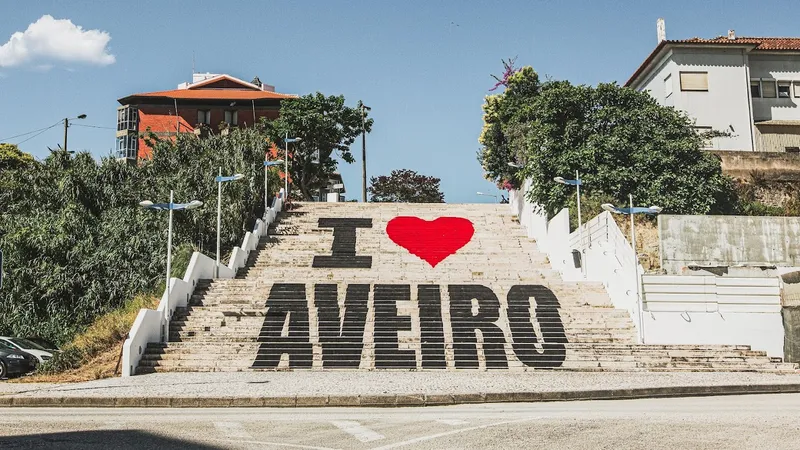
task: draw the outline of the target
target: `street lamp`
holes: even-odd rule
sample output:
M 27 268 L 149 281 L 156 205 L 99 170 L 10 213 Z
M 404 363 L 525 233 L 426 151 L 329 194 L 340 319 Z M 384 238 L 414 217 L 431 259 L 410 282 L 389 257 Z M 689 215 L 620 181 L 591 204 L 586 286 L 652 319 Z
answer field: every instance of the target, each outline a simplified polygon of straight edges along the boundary
M 524 167 L 516 163 L 512 162 L 508 162 L 507 165 L 510 167 L 518 169 L 520 169 Z
M 219 175 L 214 179 L 218 184 L 218 197 L 217 220 L 217 239 L 215 275 L 215 279 L 219 277 L 221 234 L 221 205 L 222 183 L 240 180 L 245 176 L 242 174 L 236 174 L 232 176 L 222 176 L 222 169 L 220 166 L 219 171 Z
M 139 205 L 147 209 L 162 210 L 169 210 L 167 256 L 166 285 L 167 303 L 165 313 L 165 319 L 168 325 L 170 318 L 170 307 L 169 302 L 170 288 L 171 266 L 172 229 L 173 210 L 189 210 L 197 208 L 203 205 L 202 201 L 194 200 L 189 203 L 178 204 L 174 203 L 174 191 L 170 190 L 170 203 L 161 203 L 155 204 L 151 201 L 147 200 L 140 202 Z M 164 337 L 165 341 L 168 340 L 168 332 L 165 330 Z
M 279 165 L 285 162 L 282 160 L 269 161 L 265 160 L 264 163 L 265 188 L 264 200 L 265 210 L 264 214 L 266 219 L 267 210 L 269 209 L 268 194 L 268 168 Z
M 71 120 L 81 119 L 81 120 L 86 118 L 88 116 L 85 114 L 81 114 L 76 117 L 71 119 L 69 118 L 65 118 L 64 121 L 64 134 L 63 145 L 64 151 L 67 151 L 68 132 L 69 122 Z
M 482 196 L 494 197 L 497 202 L 498 197 L 497 195 L 480 192 L 476 192 L 477 195 Z
M 583 238 L 582 224 L 581 203 L 580 192 L 580 188 L 582 184 L 578 171 L 576 171 L 576 178 L 573 180 L 568 180 L 561 177 L 555 177 L 553 180 L 558 183 L 566 185 L 576 186 L 578 225 L 578 226 L 582 260 L 585 249 Z M 584 272 L 583 268 L 583 264 L 581 264 L 582 272 Z
M 287 130 L 285 139 L 286 151 L 286 157 L 284 162 L 285 164 L 285 194 L 284 203 L 288 197 L 289 192 L 288 187 L 288 183 L 289 173 L 288 164 L 289 154 L 288 156 L 289 143 L 294 143 L 302 141 L 302 139 L 298 137 L 296 138 L 289 138 Z
M 623 214 L 630 215 L 631 221 L 631 240 L 634 256 L 635 287 L 636 291 L 638 311 L 639 331 L 639 336 L 641 343 L 644 343 L 643 322 L 643 302 L 640 293 L 640 281 L 638 269 L 639 261 L 638 254 L 636 250 L 635 230 L 634 219 L 634 214 L 659 214 L 663 209 L 657 206 L 643 207 L 634 207 L 632 194 L 629 194 L 629 208 L 619 208 L 611 204 L 602 204 L 601 207 L 606 211 L 617 214 Z

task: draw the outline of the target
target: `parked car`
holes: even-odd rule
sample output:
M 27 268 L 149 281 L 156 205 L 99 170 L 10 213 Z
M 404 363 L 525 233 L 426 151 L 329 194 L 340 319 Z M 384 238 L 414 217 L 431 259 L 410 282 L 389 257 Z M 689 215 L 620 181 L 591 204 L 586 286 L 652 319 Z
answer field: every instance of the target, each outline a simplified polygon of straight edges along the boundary
M 60 351 L 59 347 L 50 341 L 43 338 L 37 337 L 26 337 L 25 339 L 36 344 L 37 344 L 45 349 L 50 352 L 53 353 Z
M 13 348 L 36 357 L 39 363 L 43 363 L 53 357 L 52 352 L 37 344 L 28 340 L 21 338 L 0 336 L 0 342 L 4 342 Z
M 38 359 L 32 355 L 16 349 L 12 347 L 4 341 L 0 341 L 0 379 L 6 378 L 12 375 L 21 375 L 34 370 L 38 364 Z

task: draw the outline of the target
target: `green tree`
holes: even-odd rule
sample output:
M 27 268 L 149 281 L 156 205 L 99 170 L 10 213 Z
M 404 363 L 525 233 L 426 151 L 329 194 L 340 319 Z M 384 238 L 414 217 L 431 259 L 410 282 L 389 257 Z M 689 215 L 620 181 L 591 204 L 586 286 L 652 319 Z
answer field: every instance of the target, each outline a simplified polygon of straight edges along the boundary
M 369 189 L 370 201 L 377 202 L 434 203 L 444 203 L 444 195 L 440 189 L 440 179 L 430 176 L 421 175 L 414 171 L 406 169 L 393 170 L 389 176 L 371 177 Z
M 349 147 L 361 133 L 363 127 L 367 133 L 371 131 L 373 120 L 367 117 L 362 128 L 362 113 L 359 109 L 346 106 L 344 96 L 326 96 L 320 93 L 316 93 L 282 101 L 279 118 L 271 122 L 261 122 L 268 137 L 282 149 L 286 148 L 285 137 L 299 137 L 302 141 L 290 144 L 289 150 L 290 156 L 289 169 L 292 188 L 298 190 L 303 199 L 311 200 L 314 191 L 327 185 L 330 175 L 337 169 L 337 161 L 332 157 L 337 156 L 347 163 L 355 162 Z
M 175 201 L 202 200 L 205 208 L 174 214 L 174 276 L 182 276 L 191 246 L 213 257 L 216 244 L 216 209 L 217 187 L 214 181 L 220 167 L 225 174 L 242 173 L 247 179 L 227 184 L 223 187 L 221 243 L 224 258 L 263 213 L 264 180 L 263 159 L 268 144 L 262 133 L 253 129 L 236 130 L 229 135 L 201 139 L 192 134 L 182 134 L 176 142 L 148 137 L 154 145 L 153 157 L 135 166 L 108 157 L 99 162 L 86 153 L 72 155 L 60 150 L 53 151 L 44 161 L 4 173 L 2 179 L 12 188 L 0 190 L 0 246 L 4 252 L 4 285 L 0 293 L 0 334 L 37 335 L 63 343 L 99 315 L 121 306 L 139 294 L 162 289 L 166 264 L 167 214 L 138 207 L 138 202 L 147 199 L 157 202 L 168 201 L 170 190 L 175 190 Z M 279 184 L 275 177 L 270 183 L 274 190 Z
M 17 145 L 5 143 L 0 143 L 0 172 L 7 170 L 16 169 L 27 166 L 34 163 L 35 159 L 30 155 L 21 151 L 17 146 Z
M 578 170 L 586 184 L 584 192 L 589 195 L 610 198 L 619 204 L 627 204 L 628 194 L 633 194 L 638 204 L 662 206 L 669 213 L 701 214 L 730 208 L 731 182 L 722 173 L 718 157 L 701 149 L 704 139 L 723 134 L 718 132 L 703 136 L 695 132 L 692 121 L 683 113 L 670 107 L 660 106 L 649 94 L 611 84 L 592 86 L 576 86 L 566 81 L 540 81 L 533 69 L 527 66 L 510 77 L 504 93 L 487 98 L 479 159 L 488 178 L 501 183 L 509 179 L 517 184 L 528 177 L 533 181 L 528 198 L 553 214 L 566 205 L 575 192 L 568 187 L 551 181 L 556 176 L 572 177 Z M 508 161 L 525 166 L 520 170 L 510 167 Z

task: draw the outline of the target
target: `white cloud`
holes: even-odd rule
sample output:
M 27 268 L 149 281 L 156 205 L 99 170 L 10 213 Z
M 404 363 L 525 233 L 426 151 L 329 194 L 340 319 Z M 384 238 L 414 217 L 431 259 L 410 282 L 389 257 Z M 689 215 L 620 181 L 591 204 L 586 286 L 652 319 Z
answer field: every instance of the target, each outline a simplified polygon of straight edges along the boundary
M 15 32 L 8 41 L 0 47 L 0 67 L 8 67 L 19 66 L 34 61 L 54 61 L 75 62 L 102 65 L 109 65 L 115 62 L 115 56 L 110 54 L 107 46 L 112 37 L 108 32 L 97 30 L 85 30 L 68 19 L 55 19 L 49 15 L 44 15 L 35 22 L 29 25 L 25 32 Z

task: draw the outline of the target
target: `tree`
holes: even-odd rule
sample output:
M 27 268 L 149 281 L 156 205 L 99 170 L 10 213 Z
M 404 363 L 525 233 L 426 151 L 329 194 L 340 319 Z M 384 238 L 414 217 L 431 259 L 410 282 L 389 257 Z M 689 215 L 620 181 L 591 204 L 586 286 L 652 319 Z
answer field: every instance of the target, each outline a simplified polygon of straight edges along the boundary
M 510 180 L 515 184 L 526 178 L 532 181 L 528 199 L 553 214 L 568 203 L 574 192 L 571 188 L 551 181 L 556 176 L 572 177 L 578 170 L 585 184 L 584 194 L 613 199 L 618 204 L 626 204 L 631 193 L 639 205 L 660 205 L 666 212 L 684 214 L 702 214 L 722 209 L 730 195 L 730 180 L 722 174 L 719 160 L 712 154 L 702 150 L 703 140 L 723 133 L 699 134 L 694 130 L 692 121 L 685 114 L 670 107 L 660 106 L 650 95 L 611 83 L 595 86 L 573 85 L 567 81 L 540 81 L 533 68 L 525 67 L 509 77 L 506 89 L 502 94 L 487 97 L 484 107 L 484 129 L 479 141 L 484 145 L 478 156 L 487 177 L 499 183 Z M 521 170 L 508 166 L 509 161 L 524 166 Z
M 362 128 L 362 112 L 358 109 L 346 106 L 344 96 L 327 96 L 317 93 L 282 101 L 279 118 L 271 122 L 262 122 L 268 138 L 282 149 L 286 149 L 285 136 L 298 137 L 302 140 L 289 145 L 289 172 L 293 188 L 298 190 L 304 200 L 311 200 L 313 191 L 327 186 L 329 176 L 336 170 L 338 162 L 332 156 L 337 156 L 347 163 L 351 163 L 355 160 L 349 147 L 362 132 L 363 128 L 370 133 L 373 122 L 372 118 L 367 118 Z
M 0 171 L 7 170 L 16 169 L 27 166 L 34 163 L 35 159 L 29 154 L 22 152 L 17 146 L 17 145 L 5 143 L 0 143 Z
M 202 200 L 205 207 L 174 215 L 173 243 L 176 249 L 194 247 L 213 257 L 216 244 L 216 208 L 217 188 L 214 178 L 221 167 L 224 174 L 243 173 L 247 179 L 224 185 L 221 242 L 223 255 L 240 242 L 245 232 L 251 230 L 256 219 L 263 215 L 264 181 L 263 162 L 266 144 L 263 134 L 253 129 L 237 129 L 227 136 L 216 135 L 203 140 L 192 134 L 181 134 L 176 142 L 148 137 L 154 144 L 152 158 L 131 166 L 112 157 L 97 162 L 87 153 L 70 154 L 56 149 L 42 162 L 5 172 L 0 177 L 0 201 L 0 247 L 4 252 L 4 285 L 0 293 L 0 335 L 36 335 L 63 343 L 99 315 L 121 306 L 137 295 L 162 290 L 166 265 L 167 215 L 139 207 L 138 202 L 146 199 L 156 202 L 168 201 L 170 190 L 174 190 L 176 201 Z M 173 276 L 183 276 L 179 258 L 173 258 Z M 269 186 L 277 188 L 276 178 Z
M 371 202 L 396 202 L 419 203 L 444 203 L 444 195 L 440 189 L 440 179 L 430 176 L 421 175 L 414 171 L 406 169 L 393 170 L 389 176 L 371 177 L 369 190 Z

